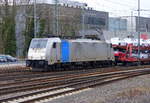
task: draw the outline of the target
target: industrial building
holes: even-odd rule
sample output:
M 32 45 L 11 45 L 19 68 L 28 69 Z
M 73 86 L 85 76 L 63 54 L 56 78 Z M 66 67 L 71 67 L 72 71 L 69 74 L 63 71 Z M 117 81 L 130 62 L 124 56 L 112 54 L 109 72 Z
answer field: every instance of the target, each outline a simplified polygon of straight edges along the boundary
M 139 20 L 139 24 L 140 24 L 138 27 L 138 17 L 136 16 L 127 16 L 122 18 L 127 19 L 127 31 L 132 32 L 139 32 L 137 31 L 144 32 L 150 32 L 150 18 L 146 17 L 140 17 Z
M 38 12 L 36 13 L 37 19 L 37 36 L 41 36 L 45 34 L 47 34 L 59 36 L 78 36 L 79 31 L 83 30 L 94 29 L 99 29 L 108 30 L 108 23 L 109 13 L 107 12 L 93 10 L 93 9 L 88 7 L 84 2 L 83 5 L 81 3 L 73 2 L 68 4 L 58 3 L 57 8 L 57 13 L 56 15 L 55 5 L 52 3 L 46 3 L 40 2 L 42 3 L 37 3 L 36 8 Z M 23 50 L 24 46 L 24 33 L 26 30 L 30 30 L 31 27 L 28 27 L 29 24 L 27 23 L 32 23 L 30 24 L 33 28 L 32 24 L 33 20 L 33 9 L 33 4 L 29 4 L 31 5 L 18 5 L 17 11 L 16 14 L 16 19 L 15 17 L 16 23 L 15 28 L 16 28 L 17 46 L 18 50 L 17 52 L 18 56 L 22 55 Z M 35 35 L 33 33 L 29 35 Z
M 61 35 L 72 36 L 77 35 L 78 31 L 82 30 L 83 28 L 84 30 L 91 29 L 98 29 L 108 30 L 108 23 L 109 13 L 107 12 L 92 10 L 94 9 L 90 8 L 85 4 L 85 5 L 84 9 L 79 2 L 79 4 L 79 5 L 74 5 L 77 4 L 78 4 L 76 1 L 75 4 L 73 5 L 65 4 L 58 4 L 57 9 L 57 15 L 55 9 L 55 5 L 42 3 L 37 4 L 37 25 L 38 29 L 37 32 L 39 32 L 40 26 L 41 21 L 44 21 L 44 28 L 43 33 L 46 34 Z M 29 15 L 31 17 L 33 17 L 33 5 L 31 5 L 27 7 L 24 7 L 25 9 L 18 10 L 17 15 L 24 15 L 27 17 L 22 19 L 29 19 Z M 21 8 L 26 5 L 23 5 L 19 8 Z M 20 22 L 18 21 L 16 20 L 16 22 Z M 19 28 L 21 26 L 17 27 Z M 20 30 L 22 28 L 18 29 Z M 57 34 L 56 31 L 58 32 Z M 57 27 L 56 26 L 57 23 Z M 27 20 L 24 20 L 25 21 Z M 56 29 L 57 28 L 57 30 Z

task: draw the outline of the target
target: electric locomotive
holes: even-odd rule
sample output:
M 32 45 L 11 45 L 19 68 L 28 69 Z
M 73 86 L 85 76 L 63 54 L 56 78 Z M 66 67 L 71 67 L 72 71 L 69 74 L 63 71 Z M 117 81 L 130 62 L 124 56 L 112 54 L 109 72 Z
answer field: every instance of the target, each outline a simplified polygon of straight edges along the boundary
M 76 65 L 86 66 L 91 65 L 89 66 L 101 65 L 99 66 L 107 65 L 111 65 L 115 61 L 114 57 L 113 50 L 112 46 L 104 41 L 88 39 L 61 39 L 57 37 L 53 37 L 55 38 L 36 38 L 32 39 L 28 52 L 28 56 L 26 61 L 26 65 L 34 70 L 46 71 L 59 68 L 61 69 L 62 67 L 67 66 L 68 68 L 72 66 L 78 66 Z

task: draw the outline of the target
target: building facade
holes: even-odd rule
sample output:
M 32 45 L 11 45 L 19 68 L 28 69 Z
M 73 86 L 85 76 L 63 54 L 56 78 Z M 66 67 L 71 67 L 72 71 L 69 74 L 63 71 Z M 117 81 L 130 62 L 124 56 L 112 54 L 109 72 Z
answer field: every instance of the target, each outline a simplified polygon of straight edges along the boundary
M 125 19 L 123 19 L 119 17 L 110 17 L 109 20 L 109 31 L 127 31 L 127 20 Z
M 41 23 L 40 22 L 40 20 L 46 21 L 44 23 L 44 33 L 47 34 L 51 34 L 56 35 L 55 29 L 57 28 L 58 36 L 59 35 L 64 36 L 62 35 L 69 36 L 67 35 L 72 36 L 77 35 L 78 31 L 82 30 L 83 28 L 84 30 L 91 29 L 95 29 L 100 28 L 98 29 L 108 30 L 109 16 L 109 14 L 108 12 L 98 11 L 92 9 L 87 7 L 87 6 L 84 8 L 79 5 L 74 6 L 66 5 L 62 4 L 64 5 L 59 4 L 57 8 L 57 16 L 56 18 L 55 5 L 51 4 L 37 4 L 37 22 Z M 33 5 L 30 5 L 30 7 L 28 7 L 26 11 L 27 11 L 25 15 L 29 15 L 33 17 Z M 30 13 L 27 12 L 30 11 Z M 39 25 L 38 27 L 40 28 Z M 22 13 L 21 11 L 20 13 Z M 57 23 L 57 27 L 56 26 Z M 83 27 L 84 25 L 84 29 Z
M 139 32 L 137 31 L 144 32 L 150 32 L 150 18 L 146 17 L 142 17 L 138 18 L 137 16 L 126 16 L 128 17 L 122 17 L 126 19 L 127 19 L 127 31 L 132 32 Z M 139 26 L 138 24 L 139 21 Z
M 85 20 L 84 23 L 87 27 L 87 29 L 93 29 L 91 28 L 96 29 L 108 30 L 109 20 L 109 13 L 107 12 L 100 11 L 90 10 L 86 9 L 84 14 L 83 15 L 85 16 Z M 82 21 L 83 23 L 83 20 Z

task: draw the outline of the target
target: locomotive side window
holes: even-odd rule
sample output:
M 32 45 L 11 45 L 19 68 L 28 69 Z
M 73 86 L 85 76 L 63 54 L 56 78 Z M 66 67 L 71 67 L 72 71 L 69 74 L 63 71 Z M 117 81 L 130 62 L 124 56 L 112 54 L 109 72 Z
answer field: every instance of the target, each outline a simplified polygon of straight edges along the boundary
M 112 42 L 110 45 L 110 48 L 114 48 L 112 46 Z
M 53 48 L 56 48 L 56 42 L 53 43 Z

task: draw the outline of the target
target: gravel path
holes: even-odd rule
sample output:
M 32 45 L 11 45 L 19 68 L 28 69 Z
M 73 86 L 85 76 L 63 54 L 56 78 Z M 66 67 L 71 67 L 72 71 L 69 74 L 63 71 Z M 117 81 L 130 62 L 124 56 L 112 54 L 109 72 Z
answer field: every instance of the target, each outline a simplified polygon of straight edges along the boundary
M 90 89 L 86 91 L 68 96 L 63 97 L 55 99 L 51 101 L 47 102 L 48 103 L 150 103 L 150 75 L 144 75 L 146 76 L 142 76 L 131 78 L 124 80 L 102 86 Z

